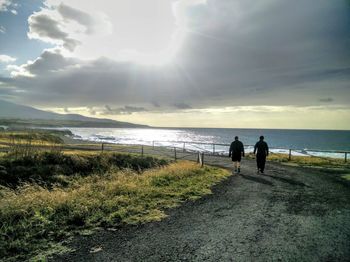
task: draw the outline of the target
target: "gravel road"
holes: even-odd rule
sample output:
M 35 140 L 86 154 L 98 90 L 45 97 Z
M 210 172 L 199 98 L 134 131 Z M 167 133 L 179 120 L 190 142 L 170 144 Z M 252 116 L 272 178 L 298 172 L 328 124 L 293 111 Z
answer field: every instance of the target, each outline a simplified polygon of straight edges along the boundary
M 194 202 L 190 202 L 168 212 L 169 217 L 160 222 L 122 228 L 115 231 L 102 230 L 91 236 L 77 237 L 71 245 L 77 250 L 70 254 L 54 257 L 52 261 L 215 261 L 350 261 L 350 185 L 335 172 L 285 166 L 275 163 L 267 163 L 266 174 L 257 175 L 254 160 L 243 160 L 242 174 L 232 176 L 213 188 L 213 194 Z M 232 166 L 228 159 L 213 159 L 205 159 L 213 164 L 227 167 Z

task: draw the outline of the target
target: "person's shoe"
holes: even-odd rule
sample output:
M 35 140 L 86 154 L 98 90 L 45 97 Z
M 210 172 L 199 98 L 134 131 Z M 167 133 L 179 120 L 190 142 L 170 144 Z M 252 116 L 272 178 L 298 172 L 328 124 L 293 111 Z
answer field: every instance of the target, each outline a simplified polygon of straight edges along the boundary
M 264 174 L 264 172 L 265 171 L 261 170 L 261 174 Z
M 238 168 L 237 173 L 240 173 L 240 168 Z
M 260 172 L 259 168 L 257 171 L 257 174 L 261 173 Z

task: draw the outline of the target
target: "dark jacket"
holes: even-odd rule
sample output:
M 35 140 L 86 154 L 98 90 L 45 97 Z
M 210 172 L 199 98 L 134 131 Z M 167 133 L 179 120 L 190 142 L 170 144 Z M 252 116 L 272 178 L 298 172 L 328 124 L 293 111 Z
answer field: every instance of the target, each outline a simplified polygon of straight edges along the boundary
M 257 142 L 254 148 L 254 154 L 257 153 L 259 155 L 263 155 L 268 156 L 269 154 L 269 150 L 268 146 L 266 142 L 262 140 L 261 140 Z
M 229 156 L 231 157 L 233 155 L 241 154 L 241 152 L 243 157 L 244 155 L 244 147 L 242 142 L 237 140 L 236 140 L 232 142 L 229 150 Z

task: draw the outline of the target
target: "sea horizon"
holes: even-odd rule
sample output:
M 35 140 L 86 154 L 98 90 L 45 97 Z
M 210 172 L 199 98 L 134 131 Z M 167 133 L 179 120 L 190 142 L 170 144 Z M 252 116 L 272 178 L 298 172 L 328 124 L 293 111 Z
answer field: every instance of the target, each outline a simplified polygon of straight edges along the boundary
M 272 150 L 272 152 L 281 153 L 287 153 L 291 148 L 294 154 L 337 157 L 342 158 L 345 154 L 338 154 L 323 152 L 312 152 L 320 150 L 344 152 L 345 151 L 350 151 L 350 131 L 344 130 L 311 130 L 289 129 L 269 129 L 237 128 L 158 128 L 82 128 L 67 127 L 59 129 L 71 130 L 73 138 L 88 141 L 104 143 L 123 144 L 128 144 L 153 145 L 155 141 L 158 146 L 170 146 L 185 142 L 189 149 L 210 150 L 212 144 L 222 144 L 229 145 L 237 134 L 241 140 L 246 146 L 248 151 L 252 151 L 254 145 L 262 134 Z M 227 152 L 227 146 L 216 146 L 216 152 Z M 193 145 L 197 143 L 209 144 L 201 148 Z

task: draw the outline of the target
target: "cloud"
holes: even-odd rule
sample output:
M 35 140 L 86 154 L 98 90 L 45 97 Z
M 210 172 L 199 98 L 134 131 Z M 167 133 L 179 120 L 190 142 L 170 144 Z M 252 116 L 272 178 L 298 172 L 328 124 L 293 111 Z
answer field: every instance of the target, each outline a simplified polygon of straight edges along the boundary
M 119 2 L 105 1 L 99 5 L 72 1 L 58 1 L 42 11 L 31 16 L 30 30 L 34 38 L 55 42 L 61 52 L 44 52 L 37 60 L 12 68 L 16 88 L 27 91 L 17 99 L 41 105 L 102 107 L 107 104 L 121 112 L 125 104 L 147 109 L 147 105 L 163 105 L 158 111 L 198 108 L 257 105 L 262 106 L 281 106 L 292 105 L 297 106 L 322 105 L 320 98 L 332 95 L 332 99 L 340 104 L 347 104 L 349 99 L 349 61 L 350 53 L 349 44 L 350 28 L 346 26 L 349 22 L 348 7 L 345 2 L 320 0 L 316 6 L 313 0 L 306 0 L 297 4 L 292 1 L 271 0 L 267 1 L 219 0 L 195 1 L 188 5 L 186 1 L 175 2 L 173 17 L 165 18 L 161 12 L 160 16 L 165 25 L 158 25 L 156 20 L 146 27 L 144 36 L 137 29 L 151 17 L 151 8 L 143 13 L 142 7 L 133 13 Z M 158 50 L 167 45 L 168 41 L 176 30 L 181 30 L 184 38 L 180 43 L 172 62 L 162 66 L 146 66 L 133 61 L 118 59 L 118 54 L 127 44 L 131 44 L 131 48 L 148 52 L 153 43 Z M 96 28 L 99 23 L 89 20 L 93 14 L 113 23 L 113 35 L 108 31 L 97 37 L 88 35 L 88 33 L 100 33 L 100 27 Z M 61 47 L 68 39 L 82 42 L 69 57 Z M 115 22 L 123 16 L 125 11 L 125 23 L 133 30 L 129 30 Z M 132 21 L 128 14 L 146 15 L 141 19 Z M 173 2 L 161 1 L 164 8 L 169 7 Z M 153 36 L 159 31 L 161 38 L 151 41 Z M 129 37 L 136 41 L 122 42 Z M 113 5 L 119 5 L 121 9 L 112 9 Z M 185 101 L 184 105 L 178 102 L 174 106 L 174 101 Z M 77 14 L 77 19 L 73 21 L 73 14 Z M 119 14 L 113 16 L 113 10 Z M 91 53 L 91 57 L 85 53 Z
M 154 102 L 153 100 L 152 105 L 157 108 L 161 107 L 160 103 L 155 101 Z
M 96 22 L 94 18 L 90 15 L 87 13 L 77 9 L 76 9 L 62 3 L 57 7 L 57 10 L 61 15 L 64 19 L 71 20 L 75 21 L 82 25 L 86 27 L 86 33 L 93 33 Z
M 17 59 L 13 57 L 6 55 L 0 55 L 0 63 L 8 63 L 16 61 Z
M 326 98 L 323 98 L 319 99 L 320 102 L 329 103 L 334 101 L 334 99 L 330 97 Z
M 185 103 L 181 102 L 179 103 L 177 103 L 173 104 L 174 107 L 178 109 L 191 109 L 193 108 L 189 105 Z
M 18 76 L 27 77 L 34 77 L 38 75 L 41 76 L 44 74 L 53 73 L 64 70 L 68 67 L 78 65 L 80 61 L 76 59 L 72 58 L 67 58 L 62 55 L 60 49 L 48 49 L 43 52 L 40 57 L 33 61 L 29 61 L 25 64 L 19 66 L 13 65 L 8 65 L 7 70 L 11 71 L 11 75 L 15 77 L 20 77 Z
M 8 11 L 8 9 L 11 5 L 12 4 L 11 0 L 0 0 L 0 12 L 4 12 Z
M 77 40 L 70 38 L 68 33 L 63 31 L 60 27 L 60 22 L 53 18 L 48 14 L 41 13 L 37 13 L 30 16 L 28 20 L 29 26 L 29 30 L 28 37 L 31 39 L 37 39 L 53 43 L 60 44 L 65 48 L 70 51 L 74 51 L 74 50 L 79 43 Z
M 72 52 L 80 45 L 82 44 L 81 40 L 85 39 L 86 35 L 97 34 L 106 31 L 110 32 L 110 25 L 106 17 L 100 14 L 96 14 L 91 15 L 77 8 L 75 8 L 63 2 L 56 3 L 56 1 L 48 0 L 44 2 L 45 7 L 31 15 L 28 19 L 29 29 L 28 37 L 31 39 L 36 39 L 56 45 L 56 48 L 60 48 L 67 51 Z
M 10 12 L 15 15 L 17 15 L 17 11 L 14 9 L 17 8 L 19 6 L 18 4 L 11 0 L 0 0 L 0 12 Z
M 144 112 L 149 111 L 143 107 L 125 106 L 122 108 L 113 108 L 108 105 L 106 105 L 105 108 L 105 110 L 101 112 L 102 114 L 109 115 L 123 115 L 127 114 L 128 115 L 134 113 Z

